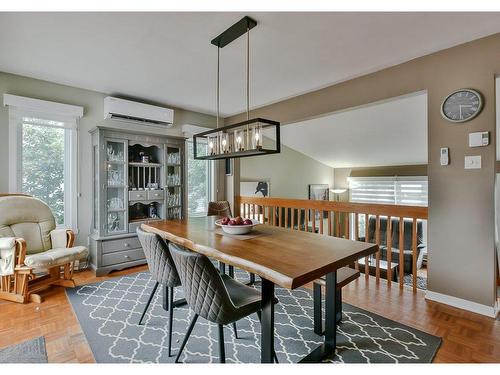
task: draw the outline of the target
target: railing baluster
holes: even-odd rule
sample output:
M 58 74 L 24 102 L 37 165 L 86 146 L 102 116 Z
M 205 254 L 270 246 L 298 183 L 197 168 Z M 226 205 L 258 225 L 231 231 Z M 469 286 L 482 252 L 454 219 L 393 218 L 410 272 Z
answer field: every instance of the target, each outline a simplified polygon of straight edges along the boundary
M 376 221 L 375 238 L 376 244 L 380 247 L 381 239 L 380 238 L 380 216 L 376 214 Z M 376 282 L 378 283 L 380 280 L 380 248 L 379 248 L 377 252 L 376 253 Z
M 295 230 L 295 210 L 293 207 L 291 210 L 291 230 Z
M 368 240 L 369 218 L 368 214 L 365 214 L 365 242 L 369 242 Z M 365 258 L 365 279 L 368 280 L 369 278 L 369 258 L 367 255 Z
M 412 234 L 412 247 L 413 253 L 412 262 L 413 284 L 413 292 L 416 292 L 417 286 L 417 219 L 413 217 Z
M 399 221 L 399 273 L 399 282 L 401 290 L 403 288 L 404 268 L 404 218 L 400 216 Z
M 391 265 L 392 259 L 392 217 L 388 215 L 387 219 L 386 234 L 386 248 L 387 246 L 386 254 L 386 258 L 388 266 L 387 267 L 387 283 L 389 288 L 391 287 L 392 283 L 392 269 Z
M 336 237 L 341 237 L 340 228 L 340 213 L 338 210 L 335 215 L 336 227 Z
M 289 228 L 289 222 L 288 207 L 286 207 L 284 208 L 285 212 L 285 228 Z
M 355 213 L 354 216 L 355 217 L 354 224 L 354 229 L 353 227 L 354 233 L 354 239 L 355 241 L 359 241 L 359 217 L 358 213 Z M 355 262 L 355 269 L 358 270 L 359 270 L 359 264 L 357 259 Z
M 315 233 L 316 231 L 316 210 L 314 210 L 316 209 L 312 210 L 312 232 Z
M 278 213 L 278 224 L 281 228 L 282 224 L 282 209 L 281 207 L 277 207 Z
M 332 212 L 330 211 L 328 211 L 328 235 L 331 236 L 332 236 Z
M 323 227 L 324 211 L 322 210 L 318 211 L 320 212 L 319 229 L 320 234 L 323 234 Z
M 350 239 L 349 226 L 350 222 L 349 224 L 350 215 L 349 212 L 346 212 L 345 215 L 344 232 L 344 238 L 349 239 Z

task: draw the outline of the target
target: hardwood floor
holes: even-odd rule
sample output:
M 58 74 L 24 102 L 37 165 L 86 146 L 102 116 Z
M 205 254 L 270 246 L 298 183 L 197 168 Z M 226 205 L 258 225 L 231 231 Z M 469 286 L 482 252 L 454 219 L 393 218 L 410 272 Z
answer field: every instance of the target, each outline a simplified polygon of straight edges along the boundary
M 362 277 L 343 289 L 344 301 L 351 304 L 429 333 L 442 337 L 443 341 L 434 362 L 500 362 L 500 319 L 496 320 L 433 302 L 425 301 L 423 290 L 413 294 L 410 289 L 403 292 L 397 287 L 387 288 L 385 281 L 377 285 L 373 277 L 367 284 Z M 54 287 L 44 294 L 45 300 L 42 304 L 29 303 L 24 305 L 0 300 L 0 349 L 38 336 L 45 336 L 49 362 L 95 362 L 84 335 L 62 288 Z M 75 282 L 80 285 L 147 269 L 145 265 L 118 272 L 105 277 L 96 277 L 90 270 L 75 274 Z

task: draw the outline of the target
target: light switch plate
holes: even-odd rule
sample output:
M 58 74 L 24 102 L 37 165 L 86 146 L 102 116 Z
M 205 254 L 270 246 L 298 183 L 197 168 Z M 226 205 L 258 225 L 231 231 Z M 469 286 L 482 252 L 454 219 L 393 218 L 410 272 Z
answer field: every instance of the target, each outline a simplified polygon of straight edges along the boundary
M 466 169 L 480 169 L 481 167 L 481 156 L 465 156 L 465 160 L 464 167 Z

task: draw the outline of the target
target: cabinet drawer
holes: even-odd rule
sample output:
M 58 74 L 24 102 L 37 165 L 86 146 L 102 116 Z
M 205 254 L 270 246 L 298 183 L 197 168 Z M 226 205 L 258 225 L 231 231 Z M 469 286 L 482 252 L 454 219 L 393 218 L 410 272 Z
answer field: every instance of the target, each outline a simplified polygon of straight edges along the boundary
M 128 237 L 130 238 L 125 238 L 113 240 L 103 241 L 102 244 L 102 252 L 103 254 L 132 249 L 141 248 L 141 245 L 137 237 Z
M 145 258 L 143 250 L 140 247 L 139 249 L 135 249 L 124 251 L 116 252 L 108 254 L 102 254 L 102 266 L 108 266 L 128 262 L 144 259 Z
M 147 191 L 141 190 L 137 190 L 139 191 L 129 191 L 129 200 L 132 201 L 143 200 L 147 200 Z
M 163 200 L 164 195 L 164 191 L 162 190 L 150 190 L 148 191 L 147 192 L 148 200 Z

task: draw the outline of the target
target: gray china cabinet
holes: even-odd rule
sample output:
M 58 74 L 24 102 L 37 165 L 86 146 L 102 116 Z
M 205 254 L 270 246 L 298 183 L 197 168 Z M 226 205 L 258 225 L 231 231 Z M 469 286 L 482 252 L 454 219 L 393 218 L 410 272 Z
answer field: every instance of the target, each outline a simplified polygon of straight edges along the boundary
M 113 270 L 118 270 L 146 263 L 144 254 L 136 234 L 136 229 L 144 222 L 166 219 L 183 218 L 186 206 L 184 139 L 153 134 L 125 131 L 104 127 L 98 127 L 90 131 L 92 139 L 93 175 L 93 202 L 92 229 L 89 242 L 91 257 L 91 264 L 98 276 L 104 275 Z

